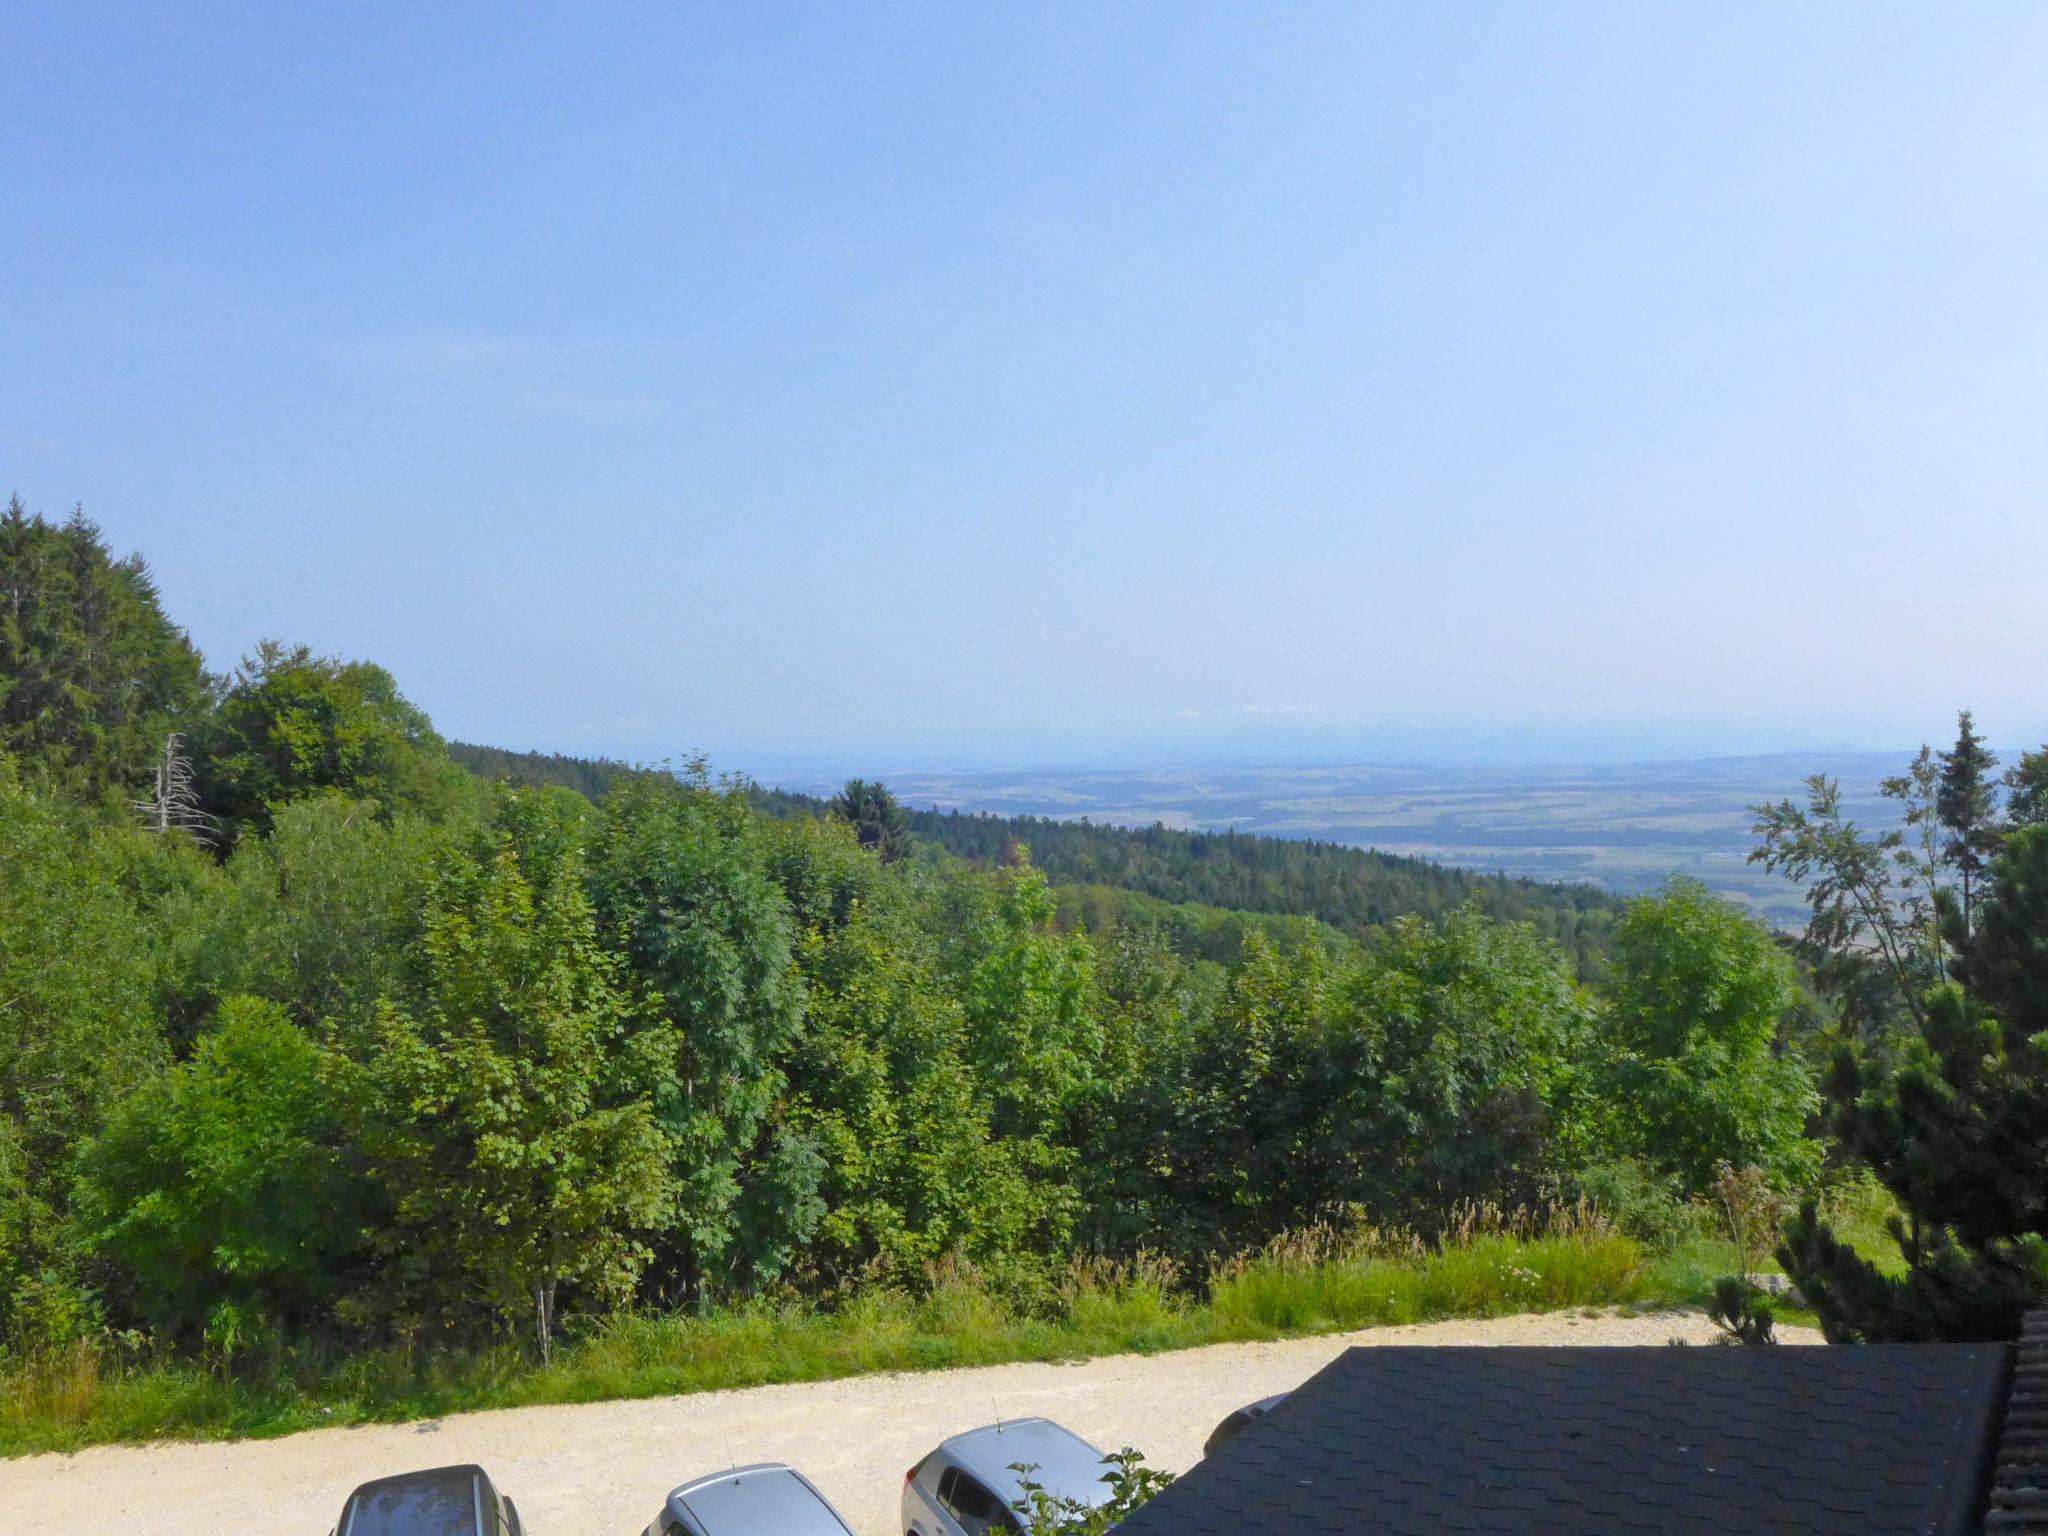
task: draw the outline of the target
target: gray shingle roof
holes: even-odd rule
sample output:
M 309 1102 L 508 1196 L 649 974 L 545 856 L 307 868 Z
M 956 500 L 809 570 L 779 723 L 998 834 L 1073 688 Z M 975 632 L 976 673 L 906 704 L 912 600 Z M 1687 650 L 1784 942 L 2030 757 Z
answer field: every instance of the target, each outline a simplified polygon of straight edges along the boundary
M 1443 1533 L 1740 1533 L 1749 1536 L 1957 1536 L 1978 1530 L 2006 1392 L 2008 1345 L 1941 1344 L 1763 1348 L 1355 1348 L 1120 1525 L 1121 1536 L 1306 1536 L 1326 1532 L 1437 1536 Z
M 2027 1316 L 2017 1349 L 1985 1528 L 1993 1536 L 2027 1532 L 2048 1532 L 2048 1312 L 2038 1311 Z

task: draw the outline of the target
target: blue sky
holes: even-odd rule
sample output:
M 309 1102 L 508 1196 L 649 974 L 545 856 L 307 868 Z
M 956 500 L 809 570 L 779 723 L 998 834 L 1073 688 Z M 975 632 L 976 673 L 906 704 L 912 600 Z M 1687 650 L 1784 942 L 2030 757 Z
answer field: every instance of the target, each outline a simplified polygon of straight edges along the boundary
M 82 500 L 117 545 L 146 553 L 175 612 L 218 665 L 270 634 L 383 662 L 453 736 L 641 757 L 701 748 L 733 766 L 1493 754 L 1559 757 L 1918 742 L 1969 703 L 1997 742 L 2048 735 L 2048 7 L 1560 6 L 300 7 L 12 5 L 0 17 L 0 487 L 53 514 Z

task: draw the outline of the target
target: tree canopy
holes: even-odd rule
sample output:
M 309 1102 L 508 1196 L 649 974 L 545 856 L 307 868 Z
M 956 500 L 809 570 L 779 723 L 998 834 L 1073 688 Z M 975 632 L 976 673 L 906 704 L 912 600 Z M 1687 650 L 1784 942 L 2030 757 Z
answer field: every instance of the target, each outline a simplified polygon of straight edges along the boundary
M 164 736 L 198 715 L 207 693 L 202 659 L 185 635 L 165 616 L 150 571 L 138 555 L 116 560 L 97 527 L 79 511 L 60 525 L 28 513 L 16 496 L 0 514 L 0 752 L 14 755 L 25 771 L 50 775 L 63 786 L 94 796 L 137 788 L 164 748 Z

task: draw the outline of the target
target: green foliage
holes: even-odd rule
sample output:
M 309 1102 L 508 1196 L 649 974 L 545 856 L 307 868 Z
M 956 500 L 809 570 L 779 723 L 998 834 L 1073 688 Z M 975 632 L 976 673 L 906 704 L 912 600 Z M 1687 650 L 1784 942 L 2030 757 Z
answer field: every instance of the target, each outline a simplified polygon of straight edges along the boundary
M 1941 945 L 1936 919 L 1936 863 L 1932 854 L 1916 860 L 1907 849 L 1904 833 L 1896 829 L 1871 837 L 1843 815 L 1838 782 L 1817 774 L 1807 781 L 1808 797 L 1804 807 L 1789 800 L 1753 807 L 1758 844 L 1748 860 L 1803 884 L 1811 914 L 1801 942 L 1818 974 L 1841 994 L 1870 999 L 1859 1022 L 1866 1043 L 1880 1039 L 1893 1028 L 1895 1011 L 1919 1020 L 1922 994 L 1941 974 Z M 1924 749 L 1914 774 L 1887 782 L 1886 791 L 1908 801 L 1910 823 L 1931 830 L 1932 765 Z M 1856 983 L 1867 970 L 1882 975 L 1884 986 L 1878 997 Z
M 1398 922 L 1372 956 L 1342 964 L 1311 945 L 1289 955 L 1251 944 L 1219 1011 L 1194 1030 L 1186 1102 L 1173 1108 L 1160 1165 L 1175 1194 L 1177 1226 L 1152 1238 L 1177 1251 L 1198 1251 L 1203 1234 L 1245 1247 L 1339 1205 L 1358 1204 L 1382 1219 L 1429 1222 L 1460 1201 L 1489 1198 L 1524 1204 L 1574 1161 L 1585 1138 L 1583 1090 L 1576 1064 L 1588 1040 L 1592 1009 L 1554 947 L 1527 928 L 1494 924 L 1469 908 L 1436 929 L 1415 919 Z
M 285 1007 L 299 1024 L 319 1031 L 368 1018 L 381 998 L 403 991 L 414 975 L 428 888 L 437 865 L 469 829 L 434 825 L 408 814 L 386 820 L 375 805 L 331 790 L 278 807 L 268 836 L 242 839 L 218 876 L 166 896 L 173 909 L 169 948 L 174 977 L 170 1011 L 178 1034 L 190 1033 L 190 1015 L 207 1013 L 221 998 L 240 993 L 268 998 Z
M 1592 1045 L 1592 1000 L 1573 980 L 1557 948 L 1528 926 L 1492 923 L 1470 906 L 1435 928 L 1409 917 L 1393 925 L 1387 942 L 1366 972 L 1360 997 L 1380 1030 L 1384 1083 L 1378 1140 L 1393 1155 L 1378 1177 L 1392 1183 L 1392 1199 L 1367 1204 L 1414 1220 L 1469 1200 L 1491 1200 L 1512 1205 L 1529 1204 L 1552 1175 L 1584 1154 L 1588 1140 L 1587 1107 L 1579 1063 Z
M 1960 922 L 1966 938 L 1972 927 L 1976 887 L 1981 883 L 1989 858 L 1997 851 L 2004 829 L 1998 817 L 1991 771 L 1998 761 L 1976 733 L 1970 710 L 1959 712 L 1957 740 L 1953 748 L 1940 754 L 1940 774 L 1934 801 L 1937 817 L 1947 837 L 1942 852 L 1947 864 L 1956 871 L 1961 890 Z
M 1663 892 L 1630 902 L 1616 931 L 1609 989 L 1608 1055 L 1602 1065 L 1606 1102 L 1620 1118 L 1610 1121 L 1609 1139 L 1692 1193 L 1704 1192 L 1721 1164 L 1762 1167 L 1786 1184 L 1811 1177 L 1817 1151 L 1803 1133 L 1818 1100 L 1804 1062 L 1780 1049 L 1782 1024 L 1798 997 L 1794 970 L 1765 928 L 1694 881 L 1674 880 Z
M 1036 1258 L 1029 1186 L 1017 1155 L 991 1133 L 992 1106 L 972 1070 L 964 1011 L 942 986 L 932 940 L 916 923 L 905 888 L 891 880 L 833 924 L 830 903 L 798 902 L 826 919 L 806 925 L 799 952 L 809 1003 L 803 1037 L 785 1053 L 790 1125 L 817 1147 L 824 1166 L 818 1192 L 823 1208 L 809 1256 L 824 1278 L 842 1284 L 868 1271 L 913 1275 L 954 1252 L 986 1270 L 1013 1276 Z M 873 868 L 847 831 L 832 829 L 849 847 L 852 857 Z
M 471 793 L 472 780 L 451 762 L 425 714 L 400 695 L 390 674 L 371 663 L 315 656 L 309 649 L 266 640 L 240 665 L 217 708 L 191 733 L 204 807 L 232 830 L 249 823 L 267 831 L 276 808 L 308 794 L 331 791 L 374 804 L 387 816 L 405 807 L 432 816 L 452 814 Z
M 1581 979 L 1591 979 L 1618 901 L 1599 888 L 1503 878 L 1330 842 L 1224 833 L 1182 832 L 1160 827 L 1129 829 L 1080 821 L 912 810 L 908 830 L 918 840 L 987 868 L 1001 865 L 1007 848 L 1028 845 L 1034 863 L 1057 885 L 1118 888 L 1173 905 L 1193 904 L 1244 913 L 1313 918 L 1357 939 L 1401 916 L 1414 915 L 1435 921 L 1470 903 L 1495 920 L 1529 923 L 1568 952 Z M 775 816 L 817 815 L 823 804 L 811 797 L 778 790 L 755 790 L 755 801 Z
M 594 802 L 602 799 L 614 779 L 635 772 L 628 764 L 607 758 L 587 759 L 555 753 L 520 752 L 450 740 L 446 748 L 451 759 L 483 781 L 529 788 L 554 786 L 568 788 Z
M 1054 887 L 1060 925 L 1093 934 L 1146 930 L 1181 957 L 1223 967 L 1234 965 L 1248 940 L 1255 937 L 1272 947 L 1290 951 L 1311 942 L 1333 952 L 1348 952 L 1355 944 L 1336 928 L 1310 917 L 1246 912 L 1182 902 L 1177 903 L 1110 886 L 1066 884 Z
M 1923 1032 L 1897 1067 L 1876 1066 L 1845 1051 L 1836 1062 L 1828 1085 L 1836 1133 L 1847 1152 L 1870 1165 L 1903 1211 L 1891 1225 L 1908 1270 L 1896 1276 L 1837 1239 L 1810 1200 L 1789 1226 L 1780 1256 L 1833 1339 L 2010 1338 L 2024 1309 L 2048 1291 L 2048 1158 L 2037 1129 L 2048 1121 L 2048 1054 L 2040 1037 L 2014 1038 L 1951 984 L 1930 995 Z
M 887 864 L 908 855 L 910 842 L 909 818 L 892 793 L 881 783 L 853 777 L 829 803 L 829 813 L 853 827 L 861 846 L 874 852 Z
M 816 1168 L 784 1141 L 784 1154 L 761 1171 L 787 1182 L 751 1211 L 756 1221 L 780 1211 L 787 1229 L 751 1256 L 738 1249 L 742 1166 L 764 1132 L 783 1085 L 779 1059 L 798 1034 L 804 995 L 793 961 L 793 925 L 741 790 L 713 790 L 699 770 L 687 780 L 651 776 L 616 785 L 603 806 L 590 878 L 597 911 L 623 957 L 640 1004 L 668 1022 L 675 1045 L 671 1067 L 655 1091 L 652 1110 L 669 1137 L 677 1186 L 677 1223 L 661 1255 L 673 1282 L 692 1296 L 764 1269 L 770 1249 L 803 1239 L 817 1208 L 803 1182 Z
M 1775 1344 L 1775 1317 L 1767 1296 L 1752 1282 L 1742 1276 L 1725 1276 L 1716 1281 L 1707 1303 L 1707 1315 L 1726 1335 L 1725 1341 L 1754 1347 Z
M 1889 1226 L 1903 1267 L 1888 1264 L 1841 1240 L 1815 1200 L 1808 1200 L 1788 1226 L 1779 1256 L 1833 1339 L 2010 1338 L 2025 1308 L 2048 1296 L 2048 1149 L 2039 1132 L 2048 1119 L 2048 1042 L 2042 998 L 2047 993 L 2048 835 L 2029 819 L 2027 758 L 2007 783 L 2021 792 L 2016 831 L 2000 822 L 1989 773 L 1993 763 L 1964 711 L 1956 745 L 1932 771 L 1924 749 L 1913 778 L 1945 839 L 1908 863 L 1927 887 L 1945 874 L 1962 894 L 1935 891 L 1932 941 L 1918 947 L 1932 959 L 1916 968 L 1894 967 L 1897 986 L 1909 992 L 1917 1030 L 1880 1051 L 1841 1046 L 1827 1080 L 1831 1126 L 1844 1153 L 1871 1169 L 1898 1204 Z
M 1357 1233 L 1325 1245 L 1330 1262 L 1318 1265 L 1315 1241 L 1290 1241 L 1222 1267 L 1205 1302 L 1158 1261 L 1076 1263 L 1042 1306 L 1023 1308 L 967 1270 L 952 1267 L 915 1288 L 871 1285 L 834 1306 L 755 1300 L 694 1312 L 618 1312 L 577 1331 L 544 1366 L 512 1345 L 263 1352 L 230 1374 L 165 1357 L 140 1357 L 117 1342 L 71 1348 L 0 1374 L 0 1455 L 179 1435 L 209 1438 L 282 1434 L 315 1427 L 443 1415 L 469 1409 L 649 1396 L 892 1371 L 1078 1358 L 1288 1336 L 1377 1323 L 1634 1302 L 1690 1302 L 1692 1291 L 1663 1285 L 1636 1246 L 1580 1214 L 1505 1226 L 1475 1220 L 1453 1229 L 1439 1246 Z
M 2003 781 L 2006 792 L 2005 813 L 2010 826 L 2020 828 L 2048 822 L 2048 745 L 2037 751 L 2023 753 L 2017 763 L 2009 769 Z
M 136 1383 L 118 1422 L 227 1422 L 312 1360 L 346 1353 L 375 1411 L 537 1387 L 527 1355 L 567 1334 L 597 1381 L 685 1382 L 1163 1343 L 1638 1295 L 1640 1249 L 1611 1230 L 1477 1230 L 1474 1204 L 1590 1194 L 1658 1242 L 1688 1236 L 1683 1197 L 1720 1158 L 1801 1177 L 1806 1084 L 1782 1036 L 1804 1001 L 1769 936 L 1692 886 L 1626 908 L 1596 893 L 1493 880 L 1328 845 L 904 812 L 881 785 L 854 780 L 837 807 L 680 773 L 463 748 L 468 775 L 382 669 L 266 643 L 216 695 L 144 705 L 77 649 L 167 633 L 137 565 L 126 615 L 48 574 L 58 554 L 120 587 L 95 537 L 12 517 L 14 631 L 75 662 L 60 703 L 3 722 L 33 762 L 0 761 L 0 1326 L 33 1414 L 99 1401 L 93 1371 Z M 1940 840 L 1914 854 L 1842 826 L 1823 798 L 1780 819 L 1777 854 L 1829 882 L 1821 937 L 1896 939 L 1897 985 L 1942 973 Z M 1954 974 L 1973 990 L 1969 1023 L 2035 1019 L 2040 857 L 2019 839 L 1983 872 Z M 217 857 L 177 829 L 144 831 L 107 791 L 175 716 L 214 808 L 237 834 Z M 1930 753 L 1904 782 L 1932 837 L 1941 778 Z M 1926 911 L 1889 930 L 1854 903 L 1905 891 Z M 1950 1085 L 1993 1124 L 2019 1105 Z M 2017 1084 L 2033 1071 L 2024 1040 L 1999 1047 Z M 1937 1078 L 1957 1050 L 1926 1047 Z
M 1994 896 L 1981 908 L 1969 946 L 1956 958 L 1955 974 L 1977 1006 L 2000 1020 L 2006 1033 L 2029 1042 L 2048 1032 L 2048 822 L 2021 827 L 2008 837 L 1987 871 Z
M 1568 1195 L 1603 1212 L 1624 1234 L 1660 1250 L 1673 1250 L 1701 1238 L 1706 1224 L 1701 1207 L 1688 1198 L 1675 1177 L 1654 1171 L 1638 1158 L 1601 1155 L 1579 1166 L 1560 1182 Z
M 274 1004 L 250 998 L 229 998 L 190 1059 L 153 1080 L 124 1102 L 79 1159 L 78 1218 L 90 1249 L 120 1264 L 139 1315 L 160 1328 L 190 1337 L 224 1306 L 285 1322 L 317 1319 L 360 1249 L 359 1200 L 342 1164 L 340 1119 L 321 1049 Z
M 1128 1447 L 1103 1457 L 1108 1496 L 1096 1504 L 1086 1504 L 1070 1496 L 1053 1493 L 1030 1476 L 1037 1464 L 1015 1463 L 1010 1469 L 1020 1472 L 1023 1498 L 1013 1506 L 1028 1536 L 1102 1536 L 1173 1481 L 1173 1474 L 1145 1465 L 1142 1453 Z
M 149 923 L 123 876 L 139 833 L 96 828 L 11 781 L 0 758 L 0 1028 L 0 1238 L 0 1340 L 48 1337 L 51 1298 L 70 1292 L 78 1277 L 68 1223 L 68 1165 L 77 1144 L 168 1063 L 169 1053 L 152 1008 L 157 967 Z
M 671 1029 L 647 1021 L 628 1002 L 617 961 L 601 947 L 576 854 L 538 860 L 504 831 L 480 858 L 447 860 L 429 893 L 418 997 L 387 1003 L 354 1051 L 348 1098 L 364 1117 L 364 1146 L 374 1181 L 390 1202 L 389 1218 L 374 1238 L 401 1308 L 425 1321 L 458 1318 L 473 1297 L 510 1319 L 530 1309 L 544 1353 L 551 1345 L 559 1286 L 567 1284 L 603 1305 L 629 1297 L 648 1254 L 636 1234 L 659 1223 L 673 1201 L 665 1140 L 649 1105 L 676 1047 Z
M 61 525 L 28 514 L 16 497 L 0 515 L 0 753 L 15 754 L 31 773 L 89 797 L 138 794 L 163 748 L 166 735 L 197 714 L 205 699 L 205 679 L 199 654 L 163 613 L 153 581 L 140 557 L 115 560 L 96 526 L 78 512 Z

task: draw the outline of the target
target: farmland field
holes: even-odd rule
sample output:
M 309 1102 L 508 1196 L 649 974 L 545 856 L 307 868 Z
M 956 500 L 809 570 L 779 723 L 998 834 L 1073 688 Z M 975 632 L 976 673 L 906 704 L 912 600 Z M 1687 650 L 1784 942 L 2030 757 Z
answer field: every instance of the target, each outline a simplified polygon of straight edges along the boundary
M 1802 794 L 1805 775 L 1818 771 L 1840 779 L 1849 815 L 1868 829 L 1898 825 L 1897 806 L 1877 793 L 1881 778 L 1899 772 L 1911 753 L 1903 751 L 1774 755 L 1595 766 L 1495 767 L 1409 765 L 889 773 L 890 786 L 911 806 L 1148 825 L 1321 839 L 1535 879 L 1592 882 L 1626 894 L 1648 889 L 1675 873 L 1692 875 L 1782 926 L 1802 921 L 1801 891 L 1791 883 L 1750 864 L 1752 804 Z M 829 793 L 831 782 L 787 786 Z

